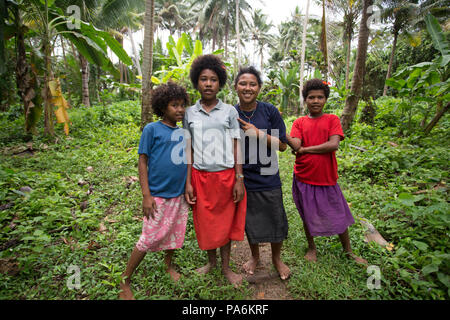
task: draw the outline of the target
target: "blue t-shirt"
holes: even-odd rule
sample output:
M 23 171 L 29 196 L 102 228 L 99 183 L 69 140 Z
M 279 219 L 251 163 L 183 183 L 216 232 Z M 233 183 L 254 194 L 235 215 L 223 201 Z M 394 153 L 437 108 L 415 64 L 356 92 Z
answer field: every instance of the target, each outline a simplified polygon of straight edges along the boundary
M 147 154 L 148 158 L 147 169 L 148 167 L 148 178 L 150 191 L 153 196 L 165 198 L 174 198 L 184 193 L 187 171 L 185 148 L 186 145 L 183 133 L 183 129 L 178 127 L 174 128 L 166 125 L 159 121 L 158 122 L 150 123 L 145 126 L 140 139 L 138 154 Z
M 264 191 L 273 190 L 281 187 L 281 182 L 278 167 L 278 158 L 276 152 L 272 152 L 271 148 L 269 148 L 264 140 L 258 140 L 243 136 L 241 141 L 245 141 L 245 163 L 243 164 L 244 182 L 247 191 Z M 283 120 L 277 108 L 269 103 L 257 101 L 257 105 L 256 110 L 249 112 L 241 111 L 237 104 L 235 107 L 239 114 L 239 118 L 256 126 L 255 127 L 262 130 L 268 134 L 277 137 L 282 143 L 287 143 L 286 132 L 286 128 Z M 263 149 L 260 150 L 260 143 L 262 143 Z

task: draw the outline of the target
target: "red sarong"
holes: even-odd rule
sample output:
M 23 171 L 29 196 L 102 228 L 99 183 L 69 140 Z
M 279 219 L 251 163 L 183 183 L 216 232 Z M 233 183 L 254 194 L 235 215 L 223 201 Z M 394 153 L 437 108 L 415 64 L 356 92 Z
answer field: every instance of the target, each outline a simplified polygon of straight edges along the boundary
M 197 238 L 200 249 L 205 250 L 210 250 L 219 248 L 225 245 L 231 240 L 240 241 L 244 240 L 247 199 L 246 192 L 242 201 L 235 203 L 233 201 L 233 188 L 236 180 L 234 168 L 229 169 L 217 172 L 202 171 L 192 168 L 192 176 L 191 181 L 196 199 L 196 204 L 192 206 L 193 210 L 193 220 Z

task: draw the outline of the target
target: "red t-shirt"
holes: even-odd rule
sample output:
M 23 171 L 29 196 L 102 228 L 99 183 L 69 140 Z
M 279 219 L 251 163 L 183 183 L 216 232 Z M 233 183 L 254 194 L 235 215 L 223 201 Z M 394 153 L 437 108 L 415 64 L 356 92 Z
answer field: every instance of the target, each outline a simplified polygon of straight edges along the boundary
M 336 185 L 338 177 L 337 170 L 337 164 L 335 152 L 320 154 L 312 154 L 308 153 L 300 155 L 297 155 L 294 167 L 294 172 L 297 179 L 302 182 L 308 184 L 325 186 Z M 322 144 L 328 141 L 331 136 L 336 135 L 341 136 L 341 140 L 345 139 L 339 118 L 335 115 L 329 114 L 324 114 L 317 118 L 310 118 L 306 116 L 296 119 L 293 124 L 290 135 L 293 137 L 301 139 L 302 143 L 302 147 L 308 147 Z

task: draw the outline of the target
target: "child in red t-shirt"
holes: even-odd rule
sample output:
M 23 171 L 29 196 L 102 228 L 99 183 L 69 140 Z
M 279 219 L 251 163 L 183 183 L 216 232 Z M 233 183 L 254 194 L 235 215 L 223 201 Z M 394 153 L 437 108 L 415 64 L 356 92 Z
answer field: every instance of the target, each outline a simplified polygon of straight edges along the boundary
M 304 258 L 310 261 L 317 261 L 316 248 L 313 238 L 315 236 L 329 236 L 338 234 L 346 254 L 357 262 L 363 264 L 367 264 L 366 260 L 359 257 L 352 253 L 348 231 L 348 227 L 354 223 L 354 219 L 338 184 L 337 164 L 335 153 L 339 146 L 339 142 L 344 139 L 344 135 L 339 118 L 335 115 L 323 113 L 323 109 L 328 98 L 330 91 L 328 84 L 318 79 L 312 79 L 305 84 L 302 94 L 310 114 L 299 118 L 294 121 L 288 141 L 289 146 L 296 152 L 296 159 L 294 167 L 293 190 L 293 198 L 302 219 L 308 244 L 308 250 Z

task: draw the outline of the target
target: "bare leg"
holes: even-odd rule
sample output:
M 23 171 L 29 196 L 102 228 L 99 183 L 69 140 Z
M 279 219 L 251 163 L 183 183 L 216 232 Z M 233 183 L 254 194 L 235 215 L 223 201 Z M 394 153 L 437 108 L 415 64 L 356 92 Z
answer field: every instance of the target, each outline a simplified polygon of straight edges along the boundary
M 146 252 L 139 251 L 136 246 L 132 252 L 125 271 L 122 275 L 122 278 L 124 278 L 121 283 L 120 286 L 121 291 L 119 293 L 119 298 L 125 300 L 134 300 L 134 298 L 130 285 L 132 275 L 141 262 L 145 256 Z
M 290 274 L 290 269 L 285 265 L 281 259 L 281 250 L 283 242 L 278 242 L 280 243 L 271 243 L 272 253 L 272 261 L 282 280 L 285 280 L 289 278 Z
M 306 260 L 315 262 L 316 260 L 317 262 L 316 249 L 316 248 L 313 237 L 309 232 L 309 230 L 306 225 L 307 224 L 303 223 L 306 237 L 308 242 L 308 249 L 306 255 L 304 256 Z
M 207 250 L 208 256 L 208 261 L 207 265 L 197 269 L 196 270 L 198 273 L 205 274 L 209 272 L 214 268 L 216 267 L 217 261 L 216 253 L 216 249 L 211 249 L 213 250 Z
M 237 274 L 232 271 L 229 265 L 230 259 L 231 245 L 231 241 L 227 243 L 227 244 L 220 248 L 222 267 L 222 272 L 227 279 L 232 284 L 236 287 L 239 286 L 243 279 L 242 275 Z
M 166 255 L 164 261 L 167 267 L 167 271 L 175 282 L 179 279 L 181 275 L 177 272 L 176 271 L 172 263 L 172 259 L 174 252 L 174 250 L 166 250 Z
M 349 237 L 348 228 L 341 234 L 339 234 L 339 238 L 340 240 L 347 257 L 352 258 L 359 264 L 367 265 L 368 264 L 367 260 L 364 259 L 355 255 L 352 251 Z
M 252 256 L 251 257 L 243 266 L 244 271 L 249 274 L 252 275 L 253 275 L 257 265 L 258 265 L 260 256 L 259 255 L 259 244 L 250 244 L 249 242 L 249 244 L 251 251 Z

